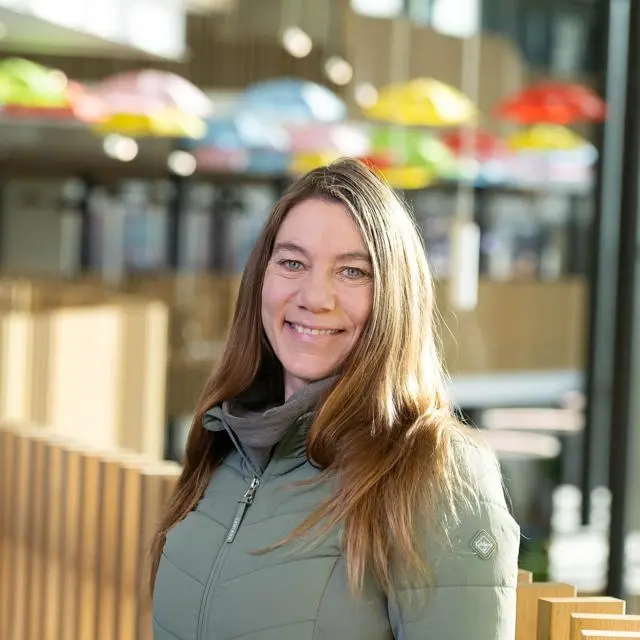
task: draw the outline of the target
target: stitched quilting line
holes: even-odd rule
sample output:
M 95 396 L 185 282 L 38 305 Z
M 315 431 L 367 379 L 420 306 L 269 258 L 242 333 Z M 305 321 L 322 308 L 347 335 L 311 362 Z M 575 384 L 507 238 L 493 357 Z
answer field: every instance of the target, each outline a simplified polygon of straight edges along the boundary
M 297 562 L 306 562 L 310 560 L 333 558 L 339 559 L 340 556 L 335 554 L 323 554 L 319 555 L 316 555 L 311 558 L 307 557 L 299 558 L 293 558 L 289 560 L 285 560 L 249 571 L 239 575 L 237 575 L 220 582 L 219 585 L 228 585 L 235 581 L 249 576 L 253 576 L 264 571 L 290 564 Z
M 272 626 L 260 628 L 259 630 L 255 630 L 250 632 L 244 633 L 238 636 L 234 636 L 227 640 L 241 640 L 250 636 L 263 633 L 271 630 L 284 628 L 290 626 L 304 624 L 309 624 L 315 621 L 312 619 L 299 620 L 301 621 L 290 622 Z
M 316 635 L 317 626 L 319 614 L 321 608 L 329 586 L 331 582 L 332 578 L 340 559 L 340 555 L 336 560 L 329 575 L 321 596 L 319 602 L 316 612 L 312 635 L 312 640 Z
M 154 617 L 153 620 L 153 624 L 161 629 L 161 630 L 177 640 L 183 640 L 183 639 L 176 635 L 168 629 L 163 625 Z
M 162 556 L 165 561 L 177 570 L 186 575 L 202 586 L 204 587 L 206 585 L 203 582 L 181 567 L 164 553 L 163 551 Z

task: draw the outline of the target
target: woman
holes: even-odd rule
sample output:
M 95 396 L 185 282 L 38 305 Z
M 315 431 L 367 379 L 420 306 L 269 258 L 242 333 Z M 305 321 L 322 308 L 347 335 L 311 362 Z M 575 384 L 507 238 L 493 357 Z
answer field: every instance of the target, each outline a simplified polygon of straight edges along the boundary
M 182 473 L 153 546 L 154 628 L 155 640 L 420 640 L 513 640 L 519 530 L 506 508 L 499 471 L 494 457 L 457 422 L 447 400 L 433 327 L 434 293 L 422 244 L 410 217 L 394 194 L 378 177 L 356 161 L 343 160 L 305 175 L 275 205 L 244 272 L 236 310 L 223 358 L 204 389 L 189 438 Z

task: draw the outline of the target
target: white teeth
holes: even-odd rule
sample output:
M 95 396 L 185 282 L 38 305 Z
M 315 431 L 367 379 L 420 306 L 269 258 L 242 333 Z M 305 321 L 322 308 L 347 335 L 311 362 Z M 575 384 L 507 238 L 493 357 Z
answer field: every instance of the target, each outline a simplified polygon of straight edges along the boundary
M 334 330 L 325 330 L 313 329 L 305 327 L 290 322 L 290 326 L 297 332 L 302 334 L 311 335 L 330 335 L 338 333 L 340 331 Z

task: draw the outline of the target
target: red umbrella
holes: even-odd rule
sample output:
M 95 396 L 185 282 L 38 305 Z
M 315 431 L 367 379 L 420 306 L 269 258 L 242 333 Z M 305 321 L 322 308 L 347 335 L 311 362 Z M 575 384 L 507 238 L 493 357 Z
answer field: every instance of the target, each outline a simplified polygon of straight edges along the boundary
M 473 155 L 478 159 L 486 160 L 505 155 L 507 151 L 506 146 L 500 138 L 488 132 L 478 130 L 471 133 L 471 142 L 474 153 Z M 458 155 L 462 155 L 465 149 L 465 134 L 459 130 L 442 135 L 441 139 L 448 147 Z
M 372 154 L 361 156 L 358 159 L 373 170 L 382 170 L 390 168 L 393 164 L 393 159 L 389 153 L 372 153 Z
M 606 104 L 594 91 L 585 86 L 577 84 L 554 82 L 543 82 L 532 86 L 508 98 L 497 105 L 495 111 L 498 116 L 524 125 L 541 123 L 565 125 L 579 121 L 602 121 L 606 116 Z

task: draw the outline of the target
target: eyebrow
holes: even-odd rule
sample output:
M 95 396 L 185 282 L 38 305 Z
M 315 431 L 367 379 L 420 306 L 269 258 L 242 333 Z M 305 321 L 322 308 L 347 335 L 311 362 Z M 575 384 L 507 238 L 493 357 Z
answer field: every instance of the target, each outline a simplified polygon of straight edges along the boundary
M 299 253 L 309 258 L 308 252 L 303 247 L 292 242 L 282 242 L 276 244 L 274 248 L 274 253 L 285 251 L 290 251 Z M 351 251 L 340 254 L 336 257 L 339 260 L 359 260 L 369 262 L 371 262 L 371 258 L 367 252 L 357 251 Z

